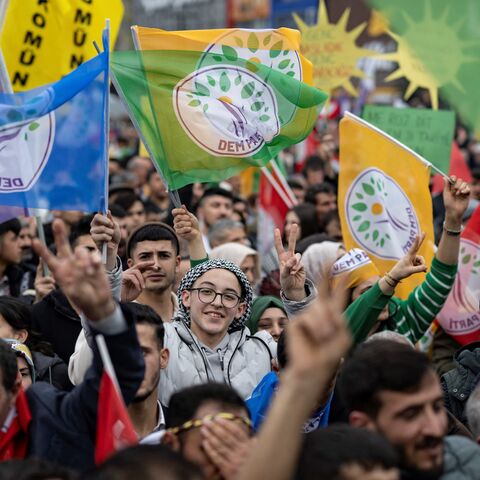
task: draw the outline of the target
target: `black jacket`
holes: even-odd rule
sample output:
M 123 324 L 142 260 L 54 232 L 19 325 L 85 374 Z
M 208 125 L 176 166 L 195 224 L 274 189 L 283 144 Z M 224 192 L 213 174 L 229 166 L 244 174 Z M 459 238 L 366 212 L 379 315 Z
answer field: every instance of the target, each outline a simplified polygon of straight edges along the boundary
M 465 346 L 456 352 L 455 357 L 456 367 L 445 374 L 441 377 L 442 386 L 444 391 L 445 404 L 448 410 L 459 420 L 465 425 L 467 425 L 467 420 L 465 414 L 465 405 L 470 395 L 480 381 L 480 342 L 476 342 Z
M 94 456 L 98 393 L 103 367 L 98 350 L 94 348 L 93 364 L 87 372 L 83 383 L 67 393 L 59 390 L 47 383 L 41 382 L 33 384 L 26 392 L 32 418 L 29 429 L 29 440 L 28 455 L 60 464 L 78 471 L 83 471 L 94 467 Z M 129 328 L 126 332 L 112 336 L 105 336 L 106 342 L 124 399 L 127 405 L 132 401 L 143 379 L 144 365 L 142 353 L 138 343 L 133 317 L 127 308 L 122 307 Z
M 68 368 L 67 366 L 58 355 L 49 356 L 37 351 L 32 351 L 33 362 L 35 369 L 35 382 L 43 381 L 49 383 L 57 388 L 61 390 L 70 391 L 73 387 L 68 376 Z
M 59 290 L 55 290 L 41 301 L 32 306 L 32 329 L 41 334 L 43 338 L 51 344 L 55 353 L 68 365 L 69 360 L 74 351 L 77 338 L 82 328 L 80 318 L 71 306 L 63 293 Z

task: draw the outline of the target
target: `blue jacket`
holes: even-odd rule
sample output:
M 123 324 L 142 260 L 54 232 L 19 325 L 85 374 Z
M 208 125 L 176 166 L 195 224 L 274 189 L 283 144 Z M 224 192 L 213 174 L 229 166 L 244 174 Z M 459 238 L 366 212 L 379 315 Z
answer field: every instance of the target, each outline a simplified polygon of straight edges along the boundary
M 78 471 L 85 471 L 94 466 L 94 458 L 98 393 L 103 367 L 99 353 L 95 347 L 93 364 L 87 371 L 84 381 L 70 392 L 61 391 L 45 382 L 34 383 L 26 392 L 32 418 L 29 428 L 29 436 L 28 455 L 57 463 Z M 133 399 L 143 379 L 144 373 L 143 357 L 137 339 L 133 316 L 127 307 L 121 307 L 129 329 L 117 335 L 109 336 L 105 335 L 105 339 L 125 402 L 127 406 Z

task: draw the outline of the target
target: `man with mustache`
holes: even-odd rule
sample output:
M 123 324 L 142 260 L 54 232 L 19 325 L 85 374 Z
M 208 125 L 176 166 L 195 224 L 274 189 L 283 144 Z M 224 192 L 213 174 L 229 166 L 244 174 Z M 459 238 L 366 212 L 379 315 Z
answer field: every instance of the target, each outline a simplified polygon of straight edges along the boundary
M 381 340 L 361 345 L 344 366 L 339 381 L 340 391 L 349 413 L 349 421 L 352 426 L 369 429 L 380 433 L 399 451 L 402 468 L 402 479 L 472 479 L 479 478 L 480 466 L 480 448 L 473 442 L 464 437 L 447 436 L 447 413 L 444 405 L 442 389 L 438 378 L 425 355 L 406 345 L 389 340 Z

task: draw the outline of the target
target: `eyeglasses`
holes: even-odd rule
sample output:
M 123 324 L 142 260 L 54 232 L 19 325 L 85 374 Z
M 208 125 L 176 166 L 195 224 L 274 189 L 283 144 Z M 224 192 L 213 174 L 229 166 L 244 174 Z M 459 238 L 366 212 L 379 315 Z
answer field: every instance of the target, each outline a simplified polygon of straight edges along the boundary
M 220 296 L 222 305 L 226 308 L 234 308 L 239 304 L 242 299 L 241 297 L 233 293 L 223 293 L 217 292 L 210 288 L 191 288 L 190 291 L 197 291 L 199 299 L 202 303 L 209 304 L 213 303 L 218 295 Z
M 201 419 L 196 419 L 187 421 L 181 425 L 176 427 L 171 427 L 165 431 L 177 434 L 196 428 L 203 426 L 205 422 L 209 421 L 213 421 L 220 418 L 232 421 L 238 422 L 245 425 L 249 430 L 251 434 L 253 431 L 253 426 L 251 421 L 249 418 L 232 414 L 226 412 L 213 415 L 208 415 Z

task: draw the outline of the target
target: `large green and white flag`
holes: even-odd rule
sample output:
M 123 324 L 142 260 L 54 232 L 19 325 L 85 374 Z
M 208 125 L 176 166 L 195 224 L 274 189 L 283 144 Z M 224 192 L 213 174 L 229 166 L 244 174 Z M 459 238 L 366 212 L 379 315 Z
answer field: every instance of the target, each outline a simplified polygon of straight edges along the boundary
M 308 84 L 312 76 L 311 64 L 299 53 L 299 32 L 287 29 L 269 30 L 218 30 L 167 32 L 161 30 L 133 27 L 137 52 L 113 52 L 111 66 L 116 84 L 134 123 L 162 175 L 172 190 L 194 182 L 220 181 L 233 175 L 250 166 L 264 166 L 281 150 L 304 139 L 314 126 L 320 108 L 327 98 L 326 94 Z

